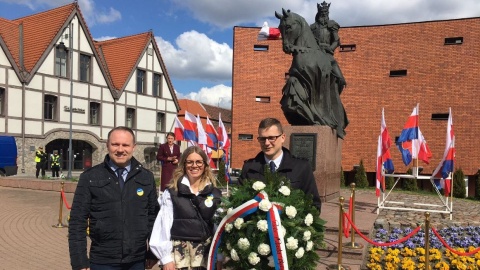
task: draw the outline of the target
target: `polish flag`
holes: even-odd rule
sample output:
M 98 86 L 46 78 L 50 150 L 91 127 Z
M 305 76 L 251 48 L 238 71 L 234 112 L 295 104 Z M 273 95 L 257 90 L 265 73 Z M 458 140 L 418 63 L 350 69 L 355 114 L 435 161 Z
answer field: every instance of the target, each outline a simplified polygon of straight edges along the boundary
M 267 22 L 264 22 L 264 23 L 258 35 L 258 36 L 257 40 L 261 41 L 262 40 L 275 40 L 280 38 L 281 36 L 280 30 L 277 28 L 275 28 L 269 27 Z
M 198 142 L 197 131 L 197 120 L 195 116 L 187 111 L 185 111 L 184 131 L 184 139 L 188 141 L 197 142 Z
M 394 169 L 393 163 L 390 154 L 391 139 L 388 132 L 386 125 L 384 114 L 384 110 L 382 109 L 381 129 L 381 133 L 378 138 L 377 157 L 376 180 L 376 196 L 379 197 L 380 195 L 380 191 L 385 191 L 385 180 L 383 175 L 381 174 L 384 169 L 389 173 L 393 173 Z
M 228 164 L 228 154 L 230 145 L 230 141 L 225 127 L 221 119 L 221 114 L 219 114 L 219 124 L 218 128 L 219 140 L 220 146 L 224 152 L 225 160 L 225 164 Z
M 198 141 L 197 141 L 199 145 L 207 145 L 207 135 L 204 129 L 200 118 L 198 114 L 197 115 L 196 119 L 197 127 Z
M 211 148 L 216 150 L 218 147 L 218 135 L 213 124 L 207 115 L 206 129 L 207 137 L 207 145 Z
M 175 139 L 178 141 L 184 140 L 184 127 L 180 121 L 177 116 L 175 116 L 174 125 L 174 129 Z

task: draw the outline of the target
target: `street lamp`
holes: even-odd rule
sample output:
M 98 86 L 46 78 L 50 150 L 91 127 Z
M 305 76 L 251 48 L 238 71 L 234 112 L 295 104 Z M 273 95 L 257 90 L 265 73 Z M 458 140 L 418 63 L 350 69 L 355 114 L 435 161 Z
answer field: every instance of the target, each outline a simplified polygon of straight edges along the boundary
M 69 29 L 69 33 L 68 37 L 69 41 L 68 57 L 69 65 L 70 87 L 70 96 L 69 119 L 69 138 L 68 161 L 68 170 L 67 179 L 72 179 L 72 164 L 73 160 L 72 137 L 72 118 L 73 96 L 73 76 L 72 78 L 73 70 L 73 50 L 72 46 L 73 42 L 73 23 L 66 27 Z M 55 47 L 61 52 L 65 52 L 67 51 L 66 47 L 62 41 Z

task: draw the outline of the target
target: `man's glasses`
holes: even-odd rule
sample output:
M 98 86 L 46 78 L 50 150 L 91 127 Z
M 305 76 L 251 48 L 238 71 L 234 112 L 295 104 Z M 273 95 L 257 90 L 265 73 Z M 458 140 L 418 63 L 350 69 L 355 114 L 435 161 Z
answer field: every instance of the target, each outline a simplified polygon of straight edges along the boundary
M 284 134 L 282 134 L 275 136 L 261 137 L 257 137 L 257 140 L 261 143 L 265 143 L 267 139 L 270 143 L 274 143 L 279 137 L 283 135 Z
M 193 166 L 194 164 L 199 167 L 203 166 L 204 165 L 204 161 L 202 160 L 198 160 L 194 161 L 192 160 L 188 160 L 184 163 L 188 166 Z

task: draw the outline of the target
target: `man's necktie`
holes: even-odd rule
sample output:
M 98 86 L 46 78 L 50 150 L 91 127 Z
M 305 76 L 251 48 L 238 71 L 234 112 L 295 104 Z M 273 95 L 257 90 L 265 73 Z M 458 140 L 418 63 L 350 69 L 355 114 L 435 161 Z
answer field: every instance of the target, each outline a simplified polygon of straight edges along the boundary
M 270 170 L 271 172 L 275 172 L 276 168 L 275 163 L 272 161 L 270 161 L 269 166 L 270 166 Z
M 121 190 L 123 189 L 125 182 L 123 176 L 123 174 L 126 169 L 124 168 L 118 168 L 116 171 L 119 184 Z

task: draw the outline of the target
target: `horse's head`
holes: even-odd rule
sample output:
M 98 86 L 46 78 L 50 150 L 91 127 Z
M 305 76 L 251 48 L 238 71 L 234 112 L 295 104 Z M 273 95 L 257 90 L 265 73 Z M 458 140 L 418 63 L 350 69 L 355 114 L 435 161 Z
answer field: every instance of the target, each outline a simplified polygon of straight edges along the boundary
M 305 30 L 311 31 L 309 27 L 304 18 L 297 14 L 284 9 L 282 7 L 282 14 L 275 12 L 275 16 L 280 20 L 279 29 L 281 33 L 283 41 L 283 49 L 285 53 L 293 53 L 293 49 L 294 45 L 298 45 L 303 46 L 303 44 L 298 44 L 298 40 L 303 34 Z

